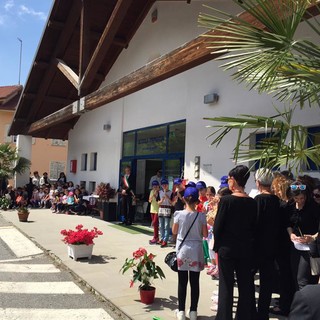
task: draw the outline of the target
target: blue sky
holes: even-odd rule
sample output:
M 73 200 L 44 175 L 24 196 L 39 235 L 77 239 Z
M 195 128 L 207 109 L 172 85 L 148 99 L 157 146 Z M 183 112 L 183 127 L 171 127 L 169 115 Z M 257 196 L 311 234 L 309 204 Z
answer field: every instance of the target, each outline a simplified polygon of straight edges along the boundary
M 0 86 L 14 85 L 19 83 L 20 48 L 20 42 L 18 38 L 22 40 L 21 71 L 20 80 L 20 84 L 25 85 L 29 72 L 42 36 L 43 30 L 52 6 L 53 0 L 0 0 Z

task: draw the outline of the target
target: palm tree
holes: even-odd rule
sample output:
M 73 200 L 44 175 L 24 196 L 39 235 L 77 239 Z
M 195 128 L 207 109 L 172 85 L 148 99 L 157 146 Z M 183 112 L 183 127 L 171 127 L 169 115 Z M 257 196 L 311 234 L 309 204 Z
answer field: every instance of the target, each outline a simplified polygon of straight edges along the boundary
M 31 163 L 28 159 L 19 156 L 17 152 L 17 148 L 13 147 L 9 143 L 0 144 L 0 177 L 1 185 L 9 179 L 14 177 L 15 174 L 21 174 L 30 168 Z
M 299 24 L 303 21 L 310 29 L 310 33 L 320 37 L 320 23 L 315 19 L 308 21 L 313 17 L 309 7 L 316 8 L 319 14 L 318 1 L 313 0 L 233 0 L 257 21 L 253 24 L 239 17 L 211 8 L 215 14 L 199 14 L 199 20 L 200 24 L 214 31 L 205 35 L 212 49 L 215 54 L 222 54 L 218 59 L 227 61 L 221 66 L 226 70 L 235 70 L 233 76 L 237 81 L 245 83 L 251 89 L 256 89 L 260 92 L 270 93 L 285 105 L 283 112 L 275 108 L 275 115 L 269 118 L 256 115 L 241 115 L 235 118 L 227 117 L 205 118 L 219 123 L 212 126 L 216 130 L 210 135 L 215 137 L 212 144 L 218 145 L 231 130 L 238 130 L 238 136 L 233 155 L 235 162 L 251 161 L 270 168 L 285 166 L 291 169 L 301 170 L 309 166 L 309 160 L 313 161 L 318 168 L 320 164 L 320 146 L 311 144 L 307 148 L 307 142 L 314 139 L 302 125 L 291 123 L 292 115 L 297 105 L 303 108 L 307 105 L 312 107 L 320 103 L 320 46 L 308 40 L 294 38 Z M 250 133 L 243 137 L 246 129 L 251 129 L 251 134 L 263 129 L 266 133 L 266 139 L 255 147 L 249 148 Z

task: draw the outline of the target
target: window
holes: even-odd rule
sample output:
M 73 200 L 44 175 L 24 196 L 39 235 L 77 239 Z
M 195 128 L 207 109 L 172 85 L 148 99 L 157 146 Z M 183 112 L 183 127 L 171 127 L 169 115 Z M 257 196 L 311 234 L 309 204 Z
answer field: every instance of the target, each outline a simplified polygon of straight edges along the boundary
M 81 188 L 85 188 L 86 190 L 86 181 L 80 181 L 80 186 Z
M 122 154 L 123 158 L 130 157 L 142 157 L 140 156 L 175 154 L 179 153 L 183 154 L 185 151 L 185 142 L 186 120 L 181 121 L 140 129 L 123 133 L 123 143 Z
M 276 142 L 278 139 L 277 135 L 274 134 L 274 131 L 272 134 L 267 132 L 268 133 L 259 133 L 255 134 L 255 139 L 254 148 L 259 149 L 265 148 L 265 145 L 264 147 L 263 143 L 272 142 Z M 261 165 L 263 168 L 264 159 L 262 158 L 259 159 L 261 160 L 257 160 L 254 165 L 254 167 L 253 164 L 253 162 L 250 162 L 249 166 L 252 167 L 253 166 L 253 169 L 253 170 L 257 170 Z M 277 170 L 277 168 L 274 168 L 274 170 Z
M 124 133 L 123 138 L 123 151 L 122 149 L 123 155 L 124 157 L 133 156 L 134 156 L 135 148 L 135 132 L 127 132 L 129 133 Z
M 180 123 L 170 124 L 169 127 L 169 137 L 168 152 L 171 153 L 181 153 L 185 151 L 185 139 L 186 123 L 184 122 L 178 122 Z
M 52 139 L 51 145 L 54 146 L 66 146 L 66 141 L 58 139 Z
M 55 161 L 51 161 L 50 164 L 50 170 L 49 175 L 50 179 L 58 179 L 60 172 L 65 172 L 66 167 L 66 163 L 64 162 Z
M 88 155 L 85 153 L 86 154 L 82 154 L 81 157 L 81 171 L 86 171 L 87 169 L 87 159 Z
M 89 181 L 89 189 L 88 190 L 89 194 L 93 193 L 95 191 L 96 187 L 96 182 L 94 181 Z
M 318 126 L 316 127 L 312 127 L 308 128 L 308 137 L 307 146 L 308 148 L 313 146 L 320 145 L 320 127 Z M 319 170 L 316 165 L 313 161 L 309 160 L 309 164 L 310 168 L 307 169 L 311 170 Z
M 97 153 L 95 152 L 93 153 L 91 153 L 90 156 L 90 171 L 96 171 L 97 169 Z
M 137 131 L 137 150 L 136 154 L 140 156 L 142 155 L 155 154 L 162 154 L 166 152 L 166 132 L 167 126 L 161 126 L 153 128 L 140 130 Z

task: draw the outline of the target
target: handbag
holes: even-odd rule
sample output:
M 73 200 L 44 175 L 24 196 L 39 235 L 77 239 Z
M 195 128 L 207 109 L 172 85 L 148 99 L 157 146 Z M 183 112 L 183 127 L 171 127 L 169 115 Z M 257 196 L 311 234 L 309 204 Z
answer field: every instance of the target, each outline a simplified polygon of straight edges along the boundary
M 313 276 L 320 275 L 320 257 L 314 257 L 310 256 L 310 261 L 311 273 Z
M 165 257 L 164 261 L 174 272 L 178 272 L 177 258 L 176 251 L 171 251 L 173 252 L 169 252 Z M 180 244 L 178 250 L 180 250 L 182 245 L 186 238 L 189 232 L 198 216 L 199 212 L 197 212 L 197 214 L 191 225 L 183 239 Z

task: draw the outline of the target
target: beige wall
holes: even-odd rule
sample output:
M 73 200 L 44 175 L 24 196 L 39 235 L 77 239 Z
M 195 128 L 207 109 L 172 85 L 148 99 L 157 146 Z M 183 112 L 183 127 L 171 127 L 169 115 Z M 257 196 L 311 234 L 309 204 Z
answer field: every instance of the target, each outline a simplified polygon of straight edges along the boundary
M 48 139 L 32 138 L 32 150 L 31 165 L 30 172 L 38 171 L 41 176 L 43 172 L 47 171 L 51 179 L 56 177 L 54 176 L 50 176 L 50 168 L 52 163 L 57 162 L 64 164 L 64 172 L 67 174 L 65 171 L 67 166 L 67 154 L 68 144 L 66 140 L 64 146 L 54 145 L 53 139 Z M 12 141 L 12 139 L 6 137 L 7 127 L 11 124 L 13 117 L 13 111 L 6 111 L 0 110 L 0 143 Z M 58 167 L 53 170 L 57 175 L 62 169 Z
M 7 132 L 10 125 L 12 121 L 13 116 L 13 112 L 11 111 L 6 111 L 0 110 L 0 143 L 10 142 L 13 140 L 8 137 L 7 136 Z

